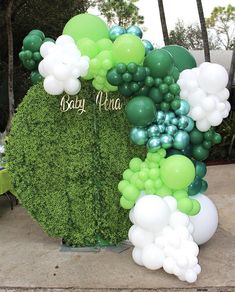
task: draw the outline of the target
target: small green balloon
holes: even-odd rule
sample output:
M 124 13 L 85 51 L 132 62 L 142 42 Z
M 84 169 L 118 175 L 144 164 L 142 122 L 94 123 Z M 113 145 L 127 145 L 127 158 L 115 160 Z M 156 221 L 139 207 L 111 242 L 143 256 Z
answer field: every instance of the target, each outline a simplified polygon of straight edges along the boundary
M 133 75 L 133 80 L 136 81 L 143 81 L 146 77 L 146 71 L 144 67 L 138 66 L 137 70 Z
M 125 198 L 123 195 L 120 200 L 120 204 L 122 208 L 126 209 L 130 209 L 134 206 L 135 202 L 133 201 L 129 201 L 126 199 Z
M 45 42 L 49 42 L 47 41 L 55 43 L 55 40 L 49 37 L 47 37 L 43 40 L 43 44 Z
M 106 77 L 107 77 L 107 81 L 111 84 L 115 86 L 117 86 L 121 84 L 122 84 L 122 76 L 117 72 L 116 68 L 112 68 L 114 69 L 109 70 Z
M 116 65 L 116 69 L 119 74 L 122 74 L 126 72 L 127 71 L 127 67 L 126 64 L 122 63 L 120 63 Z
M 169 75 L 173 68 L 174 64 L 173 58 L 172 57 L 170 53 L 164 50 L 160 49 L 156 49 L 149 52 L 149 53 L 145 58 L 144 62 L 144 66 L 148 67 L 150 69 L 152 78 L 153 77 L 159 77 L 161 78 L 167 76 L 165 75 Z
M 163 82 L 164 81 L 160 78 L 155 78 L 154 82 L 156 87 L 159 87 Z
M 177 133 L 178 129 L 175 125 L 170 125 L 166 127 L 166 130 L 167 134 L 171 135 L 172 136 L 173 136 Z
M 188 188 L 188 192 L 189 196 L 193 196 L 198 194 L 200 192 L 202 185 L 202 181 L 200 177 L 196 176 L 194 180 L 189 186 Z
M 180 73 L 178 69 L 176 69 L 178 68 L 174 66 L 171 73 L 173 77 L 175 82 L 177 82 L 179 78 Z
M 170 104 L 166 102 L 161 102 L 160 107 L 161 110 L 165 112 L 169 111 L 170 107 Z
M 214 131 L 212 130 L 208 130 L 208 131 L 204 133 L 204 139 L 209 142 L 212 142 L 214 137 Z
M 202 178 L 206 175 L 207 171 L 206 164 L 200 161 L 195 161 L 195 163 L 196 175 L 200 177 L 201 178 Z
M 190 110 L 190 106 L 188 102 L 185 100 L 181 99 L 180 102 L 180 108 L 175 111 L 176 114 L 179 115 L 186 115 L 188 114 Z
M 79 39 L 76 44 L 77 44 L 77 46 L 81 52 L 81 54 L 87 56 L 92 59 L 93 58 L 99 53 L 96 43 L 92 40 L 88 38 L 81 38 L 83 39 Z
M 136 63 L 132 62 L 127 65 L 127 69 L 129 73 L 133 74 L 137 72 L 138 66 Z
M 195 127 L 195 130 L 194 128 L 190 134 L 190 141 L 193 145 L 197 145 L 202 143 L 204 139 L 203 134 L 203 133 L 198 130 Z
M 33 60 L 38 63 L 42 60 L 42 57 L 40 53 L 38 52 L 34 52 L 33 55 Z
M 198 160 L 202 161 L 206 159 L 209 155 L 209 151 L 206 149 L 201 145 L 195 145 L 194 147 L 193 145 L 192 153 L 193 157 Z
M 24 67 L 29 70 L 33 70 L 37 68 L 37 65 L 35 61 L 31 59 L 29 60 L 24 60 L 23 63 Z
M 123 174 L 123 179 L 127 181 L 130 181 L 134 173 L 135 172 L 133 172 L 129 169 L 128 169 L 124 171 Z
M 194 121 L 191 119 L 193 118 L 187 117 L 188 121 L 188 125 L 184 130 L 187 132 L 191 132 L 193 130 L 194 126 Z
M 169 88 L 167 84 L 166 83 L 162 83 L 161 85 L 160 83 L 159 89 L 161 93 L 166 94 L 168 92 Z
M 193 207 L 193 201 L 191 199 L 187 198 L 182 198 L 184 199 L 179 199 L 181 200 L 177 201 L 177 208 L 182 212 L 186 214 L 188 214 L 192 211 Z
M 208 185 L 207 181 L 206 181 L 202 179 L 202 184 L 200 192 L 201 193 L 207 192 L 205 191 L 208 189 Z
M 214 144 L 218 144 L 222 142 L 222 138 L 220 134 L 219 133 L 215 133 L 215 134 L 213 138 L 213 142 Z
M 35 29 L 31 31 L 30 31 L 28 35 L 36 35 L 39 36 L 43 41 L 45 38 L 45 37 L 44 33 L 40 30 Z
M 174 83 L 169 86 L 169 90 L 172 94 L 177 95 L 179 94 L 180 90 L 180 88 L 178 84 L 176 83 Z
M 193 199 L 191 200 L 193 205 L 192 209 L 188 212 L 189 217 L 190 216 L 194 216 L 198 214 L 201 208 L 200 204 L 197 200 Z
M 156 137 L 160 136 L 160 131 L 157 125 L 153 124 L 149 126 L 147 131 L 148 135 L 148 137 Z
M 118 190 L 121 192 L 123 192 L 125 188 L 129 185 L 129 182 L 125 180 L 123 180 L 119 182 L 118 186 Z
M 130 132 L 130 138 L 133 143 L 139 145 L 145 145 L 148 139 L 148 135 L 146 130 L 144 128 L 140 128 L 134 127 L 136 128 L 132 128 L 132 130 Z
M 132 80 L 132 75 L 129 73 L 127 72 L 122 75 L 122 80 L 125 82 L 131 82 Z
M 148 151 L 153 153 L 154 152 L 155 152 L 161 148 L 161 143 L 160 138 L 156 137 L 152 137 L 148 140 L 147 145 L 147 147 Z
M 173 144 L 173 140 L 174 141 L 172 136 L 168 134 L 163 134 L 160 139 L 161 140 L 161 144 L 162 148 L 167 149 L 171 148 Z
M 142 161 L 140 158 L 136 157 L 134 158 L 132 158 L 129 164 L 130 169 L 135 172 L 136 172 L 140 171 L 141 167 Z
M 158 88 L 154 87 L 152 88 L 151 88 L 149 92 L 149 97 L 155 102 L 153 103 L 158 103 L 158 104 L 162 102 L 163 100 L 163 95 Z
M 176 111 L 176 110 L 180 108 L 180 100 L 176 99 L 172 101 L 170 105 L 171 105 L 172 110 Z
M 170 188 L 174 190 L 178 190 L 183 189 L 187 187 L 191 184 L 194 179 L 195 175 L 195 168 L 191 160 L 188 158 L 182 155 L 173 155 L 167 158 L 166 158 L 160 169 L 161 177 L 162 181 Z
M 119 92 L 124 96 L 129 97 L 133 94 L 131 93 L 133 93 L 131 89 L 131 85 L 128 83 L 124 83 L 122 84 L 118 87 Z
M 99 53 L 100 52 L 104 50 L 112 50 L 113 44 L 111 40 L 106 38 L 105 38 L 98 40 L 96 43 L 96 47 Z
M 210 150 L 210 149 L 212 146 L 212 142 L 210 141 L 205 141 L 207 140 L 203 141 L 202 146 L 206 149 Z
M 164 98 L 163 98 L 165 102 L 169 103 L 174 99 L 174 95 L 169 92 L 165 94 L 164 93 Z
M 126 109 L 127 117 L 130 123 L 136 126 L 146 126 L 150 124 L 154 119 L 156 111 L 155 106 L 153 102 L 149 97 L 143 96 L 139 96 L 132 98 L 128 103 Z
M 23 41 L 23 45 L 25 50 L 30 50 L 28 51 L 34 52 L 39 51 L 42 44 L 42 39 L 37 35 L 29 35 L 25 37 Z
M 123 196 L 124 196 L 126 200 L 133 201 L 134 201 L 138 198 L 139 194 L 139 190 L 134 186 L 129 184 L 130 185 L 127 185 L 123 191 Z
M 148 87 L 152 87 L 154 84 L 154 80 L 151 76 L 147 76 L 145 79 L 145 85 Z
M 32 71 L 30 75 L 30 78 L 33 85 L 34 85 L 43 80 L 43 78 L 37 70 L 33 71 Z
M 169 86 L 173 84 L 174 82 L 174 78 L 171 76 L 169 75 L 167 76 L 163 79 L 164 83 L 168 85 Z

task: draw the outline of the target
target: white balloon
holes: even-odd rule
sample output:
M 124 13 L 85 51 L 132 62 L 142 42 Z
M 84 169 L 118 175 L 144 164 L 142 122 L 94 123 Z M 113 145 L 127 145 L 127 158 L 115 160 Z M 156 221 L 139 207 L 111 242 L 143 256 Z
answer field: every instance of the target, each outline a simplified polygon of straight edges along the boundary
M 204 110 L 209 112 L 215 109 L 216 105 L 216 104 L 215 100 L 213 96 L 209 96 L 205 98 L 204 98 L 201 103 L 202 107 Z
M 48 41 L 49 42 L 45 42 L 41 45 L 40 49 L 40 53 L 43 58 L 45 58 L 49 53 L 50 49 L 54 48 L 55 46 L 56 45 L 52 42 Z
M 216 110 L 212 112 L 213 113 L 208 114 L 207 118 L 209 122 L 211 125 L 212 126 L 217 126 L 221 124 L 223 119 L 221 113 L 218 111 Z
M 196 257 L 198 255 L 199 251 L 198 245 L 193 241 L 192 241 L 187 240 L 183 241 L 181 246 L 182 250 L 183 250 L 187 253 L 192 255 Z
M 134 226 L 136 227 L 134 228 L 129 236 L 129 238 L 134 246 L 141 248 L 142 248 L 147 245 L 154 242 L 154 234 L 143 229 L 138 226 Z
M 137 224 L 148 231 L 157 232 L 162 229 L 162 228 L 168 224 L 170 214 L 170 210 L 167 204 L 161 197 L 154 195 L 149 195 L 143 197 L 136 202 L 136 204 L 134 208 L 134 214 Z
M 226 106 L 224 102 L 218 102 L 216 105 L 216 109 L 221 112 L 223 112 L 226 108 Z
M 165 258 L 163 253 L 161 249 L 159 248 L 154 244 L 150 244 L 146 246 L 145 246 L 142 251 L 142 261 L 145 267 L 151 270 L 155 270 L 160 269 L 163 265 L 164 260 Z
M 201 106 L 197 106 L 193 108 L 192 109 L 190 113 L 190 114 L 193 120 L 194 119 L 196 121 L 200 120 L 204 118 L 205 118 L 206 114 L 204 110 L 203 110 Z
M 207 95 L 205 93 L 202 89 L 199 88 L 193 92 L 189 95 L 187 100 L 189 103 L 191 107 L 198 106 L 203 99 L 206 98 Z
M 132 208 L 129 213 L 129 218 L 132 223 L 135 224 L 135 221 L 134 212 L 133 208 Z
M 129 230 L 128 233 L 128 238 L 131 243 L 132 243 L 132 235 L 133 231 L 136 227 L 136 225 L 132 225 Z
M 54 76 L 50 75 L 44 79 L 43 85 L 46 92 L 52 95 L 58 95 L 63 93 L 63 82 L 56 80 Z
M 169 222 L 171 227 L 174 228 L 180 226 L 187 226 L 189 223 L 189 217 L 185 214 L 179 211 L 175 211 L 177 212 L 172 213 L 170 217 L 170 221 Z
M 81 87 L 81 84 L 79 80 L 77 79 L 71 78 L 67 80 L 64 83 L 64 90 L 67 94 L 71 95 L 75 95 L 76 94 L 80 91 Z
M 63 81 L 67 80 L 70 76 L 70 70 L 69 66 L 66 65 L 62 63 L 58 64 L 53 67 L 53 74 L 55 78 L 61 81 Z
M 199 131 L 204 132 L 208 131 L 210 129 L 211 125 L 206 118 L 201 120 L 200 120 L 196 122 L 196 126 Z
M 209 93 L 215 94 L 216 93 L 224 89 L 226 86 L 228 82 L 228 76 L 227 72 L 224 67 L 218 64 L 213 63 L 209 63 L 211 64 L 203 67 L 200 67 L 200 73 L 198 79 L 199 84 L 202 89 Z
M 163 264 L 163 268 L 165 271 L 166 272 L 170 274 L 173 274 L 174 269 L 176 264 L 173 258 L 169 257 L 168 257 L 164 260 Z
M 167 204 L 171 212 L 172 212 L 176 211 L 177 207 L 177 203 L 176 199 L 172 196 L 165 196 L 163 199 Z
M 142 249 L 138 248 L 139 247 L 134 247 L 133 251 L 132 252 L 132 257 L 135 263 L 139 265 L 143 266 L 142 255 Z
M 197 215 L 193 216 L 190 217 L 190 220 L 194 226 L 194 231 L 192 235 L 196 243 L 199 245 L 206 243 L 213 236 L 216 231 L 218 224 L 218 213 L 216 208 L 213 202 L 206 196 L 202 194 L 199 194 L 193 197 L 200 203 L 201 207 L 200 211 Z
M 77 67 L 73 69 L 71 73 L 72 77 L 73 78 L 77 79 L 78 78 L 81 76 L 81 72 L 79 68 L 77 68 Z
M 73 38 L 71 36 L 67 35 L 62 35 L 58 37 L 56 41 L 56 45 L 62 45 L 72 43 L 73 45 L 74 41 Z
M 219 92 L 218 91 L 216 95 L 218 96 L 218 97 L 220 101 L 224 101 L 228 99 L 230 94 L 228 89 L 226 88 L 225 88 Z
M 42 61 L 41 61 L 38 66 L 38 70 L 39 72 L 42 76 L 43 77 L 45 78 L 47 75 L 47 74 L 44 68 L 43 63 Z
M 185 280 L 190 283 L 192 283 L 196 281 L 197 279 L 197 275 L 194 271 L 190 269 L 191 270 L 187 270 L 185 274 Z

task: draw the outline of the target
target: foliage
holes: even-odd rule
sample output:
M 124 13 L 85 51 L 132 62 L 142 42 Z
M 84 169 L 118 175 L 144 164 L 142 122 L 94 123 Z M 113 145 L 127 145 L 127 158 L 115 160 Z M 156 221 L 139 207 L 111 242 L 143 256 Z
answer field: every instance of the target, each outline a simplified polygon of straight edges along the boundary
M 106 17 L 108 23 L 110 24 L 114 24 L 126 27 L 132 24 L 143 24 L 144 22 L 144 17 L 140 15 L 139 14 L 139 8 L 135 5 L 138 0 L 118 0 L 120 1 L 112 0 L 93 0 L 91 2 L 93 6 L 97 7 L 101 14 L 102 15 Z
M 50 236 L 64 238 L 66 243 L 76 246 L 96 245 L 98 235 L 111 243 L 115 244 L 126 238 L 129 225 L 128 213 L 119 207 L 119 194 L 117 190 L 117 186 L 123 172 L 128 166 L 130 159 L 135 155 L 140 156 L 146 150 L 130 144 L 128 136 L 129 131 L 124 110 L 118 111 L 99 111 L 94 101 L 96 93 L 90 82 L 85 81 L 79 94 L 79 98 L 84 98 L 86 103 L 86 111 L 81 117 L 75 109 L 64 113 L 59 110 L 60 97 L 46 94 L 41 83 L 32 87 L 20 105 L 14 118 L 6 152 L 9 169 L 12 176 L 13 186 L 20 201 L 33 217 Z M 117 93 L 110 93 L 108 98 L 120 98 L 124 105 L 128 101 Z
M 214 7 L 210 17 L 206 19 L 206 23 L 208 28 L 209 28 L 215 32 L 215 36 L 221 48 L 228 50 L 228 49 L 232 49 L 235 38 L 235 7 L 230 4 L 226 7 L 220 6 Z
M 169 38 L 171 44 L 176 44 L 192 50 L 202 50 L 203 48 L 203 43 L 201 29 L 199 25 L 200 24 L 192 24 L 186 25 L 182 20 L 178 19 L 173 30 L 170 31 Z M 213 38 L 211 34 L 208 34 L 209 41 L 209 45 L 210 49 L 218 49 L 218 45 L 216 41 Z

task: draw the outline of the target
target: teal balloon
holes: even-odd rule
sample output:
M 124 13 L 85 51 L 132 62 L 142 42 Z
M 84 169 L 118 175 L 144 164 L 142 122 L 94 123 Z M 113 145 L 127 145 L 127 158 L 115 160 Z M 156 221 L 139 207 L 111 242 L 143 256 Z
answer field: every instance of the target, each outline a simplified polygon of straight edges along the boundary
M 181 150 L 182 154 L 190 158 L 192 157 L 192 147 L 189 143 L 185 148 Z
M 187 132 L 180 130 L 175 134 L 174 140 L 173 147 L 179 150 L 182 150 L 183 149 L 189 144 L 190 138 Z
M 175 125 L 170 125 L 166 127 L 166 130 L 167 134 L 171 135 L 172 136 L 173 136 L 177 133 L 178 129 Z
M 172 118 L 171 123 L 173 125 L 177 126 L 178 124 L 178 118 Z
M 145 145 L 148 139 L 148 135 L 146 129 L 142 128 L 134 127 L 136 128 L 132 128 L 130 132 L 130 138 L 133 143 L 139 145 Z
M 190 110 L 190 106 L 188 102 L 185 100 L 181 99 L 180 102 L 180 108 L 175 111 L 176 114 L 179 115 L 186 115 L 188 114 Z
M 135 25 L 131 25 L 133 26 L 128 27 L 126 31 L 126 33 L 132 34 L 138 36 L 136 37 L 142 38 L 143 34 L 142 30 L 137 26 Z
M 109 34 L 109 38 L 114 42 L 117 38 L 118 37 L 121 35 L 126 33 L 126 29 L 120 26 L 114 26 L 110 29 Z
M 193 196 L 198 194 L 201 190 L 202 184 L 202 179 L 200 177 L 196 176 L 193 182 L 189 185 L 188 190 L 188 192 L 189 196 Z
M 171 125 L 171 122 L 172 120 L 175 116 L 173 112 L 166 112 L 165 117 L 164 125 L 167 126 Z
M 194 122 L 192 118 L 188 117 L 187 116 L 188 121 L 188 125 L 184 130 L 187 132 L 191 132 L 194 128 Z
M 147 130 L 148 136 L 149 137 L 155 137 L 160 136 L 160 131 L 157 125 L 153 124 L 149 126 Z
M 142 40 L 142 42 L 145 48 L 145 55 L 146 55 L 151 51 L 154 49 L 154 48 L 151 42 L 147 40 Z
M 175 65 L 179 71 L 180 72 L 181 72 L 186 69 L 191 69 L 197 66 L 196 61 L 192 54 L 185 48 L 181 46 L 175 45 L 169 45 L 162 48 L 163 49 L 167 51 L 172 55 L 174 62 Z
M 164 124 L 165 118 L 165 113 L 162 111 L 157 111 L 155 117 L 155 119 L 154 119 L 157 124 L 159 125 Z
M 195 165 L 196 175 L 201 178 L 202 178 L 206 175 L 207 171 L 207 169 L 206 164 L 200 161 L 195 161 L 194 163 Z
M 144 96 L 139 96 L 132 98 L 128 103 L 126 109 L 127 117 L 130 123 L 136 126 L 140 126 L 143 127 L 148 125 L 153 122 L 155 116 L 156 110 L 155 105 L 152 100 L 148 97 Z
M 164 133 L 166 128 L 165 127 L 164 125 L 158 125 L 158 128 L 161 134 L 163 134 Z
M 149 139 L 147 143 L 147 148 L 149 152 L 155 152 L 161 148 L 161 143 L 160 138 L 156 137 L 153 137 Z
M 166 157 L 169 157 L 173 155 L 182 155 L 182 152 L 179 150 L 172 148 L 171 148 L 167 150 L 167 154 Z
M 160 139 L 162 148 L 167 149 L 171 148 L 173 144 L 173 137 L 171 135 L 167 134 L 163 134 Z
M 208 184 L 207 181 L 206 181 L 202 179 L 201 184 L 202 182 L 202 184 L 201 188 L 200 193 L 204 193 L 208 188 Z
M 178 128 L 182 130 L 184 130 L 188 125 L 188 118 L 185 116 L 181 116 L 178 120 Z

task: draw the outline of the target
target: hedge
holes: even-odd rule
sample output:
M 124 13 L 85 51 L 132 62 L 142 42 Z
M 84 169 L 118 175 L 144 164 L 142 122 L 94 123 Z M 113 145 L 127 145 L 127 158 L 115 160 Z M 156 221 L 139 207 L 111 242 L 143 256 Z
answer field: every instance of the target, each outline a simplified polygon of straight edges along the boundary
M 128 213 L 119 206 L 120 195 L 117 190 L 117 186 L 123 172 L 128 166 L 130 159 L 135 156 L 143 156 L 146 149 L 134 146 L 129 139 L 129 128 L 124 109 L 127 100 L 117 93 L 109 93 L 109 98 L 120 98 L 124 106 L 121 111 L 99 111 L 95 101 L 96 93 L 89 81 L 82 83 L 82 89 L 79 94 L 79 98 L 84 98 L 86 103 L 86 112 L 81 115 L 75 110 L 61 112 L 59 108 L 61 96 L 50 96 L 44 90 L 41 83 L 31 88 L 18 108 L 14 118 L 6 150 L 6 155 L 14 189 L 19 200 L 32 216 L 50 236 L 64 239 L 65 243 L 74 246 L 93 246 L 98 244 L 100 239 L 106 240 L 111 244 L 116 244 L 126 238 L 129 227 Z

